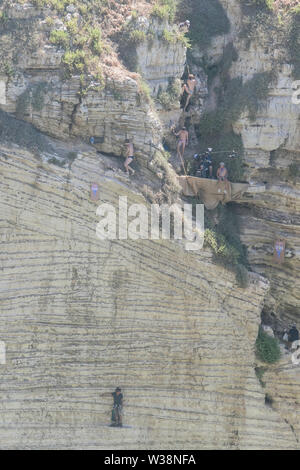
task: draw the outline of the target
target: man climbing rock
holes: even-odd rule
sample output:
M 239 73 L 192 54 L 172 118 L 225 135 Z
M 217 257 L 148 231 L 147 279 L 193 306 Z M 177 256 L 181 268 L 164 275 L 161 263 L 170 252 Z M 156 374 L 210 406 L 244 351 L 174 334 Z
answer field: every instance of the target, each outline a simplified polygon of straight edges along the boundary
M 228 194 L 227 193 L 229 190 L 228 171 L 226 167 L 225 166 L 224 162 L 221 162 L 219 167 L 217 171 L 218 185 L 219 186 L 220 184 L 220 182 L 224 182 L 225 183 L 225 187 L 224 194 Z M 221 190 L 218 186 L 218 193 L 221 193 Z
M 125 142 L 126 148 L 125 159 L 124 166 L 127 174 L 128 176 L 130 171 L 133 176 L 135 172 L 130 166 L 130 164 L 134 159 L 134 150 L 133 143 L 128 139 L 127 138 Z
M 180 131 L 177 133 L 174 131 L 175 136 L 179 138 L 177 146 L 177 154 L 179 157 L 181 161 L 182 166 L 185 173 L 186 173 L 185 169 L 184 154 L 186 145 L 188 145 L 188 143 L 189 135 L 187 130 L 186 127 L 182 127 Z
M 196 80 L 194 75 L 193 74 L 189 74 L 186 84 L 184 84 L 182 89 L 182 93 L 186 92 L 187 96 L 184 108 L 184 112 L 185 112 L 192 96 L 194 92 L 196 84 Z

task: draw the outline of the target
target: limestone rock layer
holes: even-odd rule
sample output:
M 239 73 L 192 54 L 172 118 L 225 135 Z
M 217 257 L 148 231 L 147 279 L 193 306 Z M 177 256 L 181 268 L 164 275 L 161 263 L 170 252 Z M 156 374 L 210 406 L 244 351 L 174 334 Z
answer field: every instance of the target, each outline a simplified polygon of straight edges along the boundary
M 0 339 L 6 343 L 7 365 L 1 365 L 0 448 L 144 449 L 269 448 L 300 448 L 290 425 L 281 414 L 265 405 L 265 394 L 254 373 L 254 344 L 258 328 L 262 303 L 268 287 L 263 278 L 253 274 L 249 288 L 242 290 L 237 287 L 233 274 L 213 263 L 210 252 L 202 250 L 198 253 L 186 252 L 182 244 L 170 241 L 132 240 L 101 241 L 96 236 L 96 204 L 89 199 L 90 183 L 97 182 L 100 188 L 100 201 L 117 205 L 119 196 L 126 195 L 129 203 L 146 202 L 131 183 L 103 170 L 101 157 L 92 151 L 82 152 L 69 170 L 41 162 L 24 149 L 1 147 L 0 155 L 1 175 L 1 292 Z M 124 422 L 128 427 L 121 430 L 109 428 L 112 398 L 100 394 L 111 392 L 118 385 L 122 387 L 125 399 Z

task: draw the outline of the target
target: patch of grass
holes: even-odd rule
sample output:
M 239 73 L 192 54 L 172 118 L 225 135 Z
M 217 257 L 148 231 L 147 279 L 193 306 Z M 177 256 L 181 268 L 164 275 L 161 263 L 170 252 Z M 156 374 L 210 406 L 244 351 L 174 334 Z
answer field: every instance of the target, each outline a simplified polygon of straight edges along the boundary
M 175 30 L 170 30 L 166 28 L 163 31 L 162 36 L 162 40 L 168 44 L 175 44 L 179 42 L 181 42 L 185 47 L 190 48 L 191 44 L 188 37 L 177 29 Z
M 138 79 L 138 86 L 139 96 L 141 100 L 145 101 L 150 104 L 152 104 L 151 92 L 150 88 L 146 82 L 140 77 Z
M 134 31 L 130 31 L 128 41 L 133 45 L 137 45 L 142 43 L 147 40 L 146 39 L 147 37 L 145 32 L 137 29 L 132 30 Z
M 120 33 L 115 39 L 119 45 L 119 52 L 125 65 L 129 70 L 133 72 L 137 72 L 138 66 L 137 47 L 148 39 L 148 34 L 144 31 L 140 29 L 137 21 L 137 17 L 131 16 L 130 20 L 125 23 Z
M 88 38 L 90 48 L 93 53 L 97 55 L 100 55 L 103 49 L 103 46 L 101 34 L 101 31 L 98 27 L 88 28 L 88 34 L 89 40 Z
M 79 50 L 73 51 L 68 50 L 68 52 L 67 50 L 63 56 L 62 61 L 62 62 L 65 66 L 66 70 L 69 75 L 71 75 L 74 73 L 81 73 L 84 71 L 85 67 L 85 58 L 86 56 L 84 51 L 83 50 Z
M 181 92 L 181 83 L 180 79 L 171 79 L 169 82 L 167 89 L 165 91 L 159 90 L 157 97 L 158 102 L 162 105 L 164 109 L 169 110 L 177 103 L 179 103 Z
M 168 202 L 172 201 L 174 195 L 178 195 L 181 191 L 181 187 L 178 182 L 177 175 L 174 170 L 170 166 L 168 162 L 170 156 L 169 152 L 164 151 L 160 150 L 161 151 L 156 151 L 152 163 L 154 164 L 154 168 L 163 170 L 164 178 L 164 192 L 167 196 Z
M 270 336 L 260 327 L 259 330 L 255 345 L 257 358 L 263 362 L 268 363 L 275 363 L 280 360 L 281 354 L 279 344 L 277 339 Z
M 209 211 L 205 210 L 205 244 L 211 247 L 214 254 L 214 258 L 216 262 L 235 272 L 237 281 L 240 287 L 245 288 L 248 286 L 248 264 L 246 247 L 241 243 L 240 239 L 238 218 L 230 205 L 225 206 L 220 206 L 214 211 Z
M 168 21 L 171 23 L 173 23 L 175 19 L 176 13 L 177 12 L 178 0 L 157 0 L 151 12 L 151 16 L 160 20 L 161 21 Z
M 67 31 L 59 30 L 52 30 L 50 34 L 50 42 L 53 44 L 66 49 L 69 45 L 70 39 L 70 37 Z

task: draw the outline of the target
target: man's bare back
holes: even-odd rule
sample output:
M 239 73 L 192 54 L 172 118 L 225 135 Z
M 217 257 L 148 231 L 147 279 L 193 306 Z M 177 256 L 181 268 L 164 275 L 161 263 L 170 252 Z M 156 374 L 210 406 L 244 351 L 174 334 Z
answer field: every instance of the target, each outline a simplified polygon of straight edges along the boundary
M 127 144 L 126 153 L 126 157 L 133 157 L 134 153 L 134 148 L 132 143 L 127 143 L 126 146 Z
M 181 129 L 183 130 L 181 130 L 176 134 L 179 138 L 179 142 L 184 143 L 186 144 L 188 141 L 188 132 L 189 131 Z

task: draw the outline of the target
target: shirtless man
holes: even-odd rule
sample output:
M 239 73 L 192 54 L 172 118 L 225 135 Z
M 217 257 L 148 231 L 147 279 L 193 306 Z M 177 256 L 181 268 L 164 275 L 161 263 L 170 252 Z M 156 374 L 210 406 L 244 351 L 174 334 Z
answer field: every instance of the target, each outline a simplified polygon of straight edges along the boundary
M 229 190 L 228 171 L 223 162 L 221 162 L 219 167 L 217 171 L 218 184 L 218 186 L 220 182 L 225 182 L 225 188 L 224 192 L 226 195 L 228 190 Z M 219 194 L 221 191 L 221 190 L 219 187 L 218 190 Z
M 194 75 L 193 74 L 189 74 L 187 81 L 187 83 L 183 85 L 182 93 L 183 92 L 185 91 L 187 93 L 187 97 L 186 102 L 184 108 L 184 112 L 185 112 L 187 107 L 194 92 L 194 91 L 196 84 L 196 80 Z
M 134 148 L 132 142 L 131 142 L 127 139 L 125 142 L 126 146 L 126 150 L 124 166 L 127 174 L 128 174 L 128 176 L 130 171 L 132 175 L 136 172 L 130 167 L 130 163 L 134 160 Z
M 179 138 L 177 146 L 177 154 L 179 157 L 181 161 L 184 172 L 185 172 L 184 155 L 186 145 L 188 145 L 188 143 L 189 135 L 187 130 L 186 127 L 182 127 L 182 129 L 177 133 L 175 133 L 176 137 L 180 137 Z

